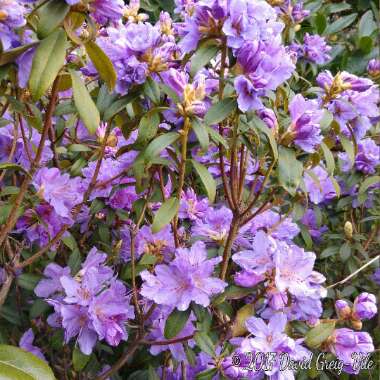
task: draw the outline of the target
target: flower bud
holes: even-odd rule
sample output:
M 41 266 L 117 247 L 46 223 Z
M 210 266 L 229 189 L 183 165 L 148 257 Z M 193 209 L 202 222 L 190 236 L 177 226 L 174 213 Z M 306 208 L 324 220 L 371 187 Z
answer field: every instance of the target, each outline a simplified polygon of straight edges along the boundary
M 337 314 L 340 319 L 348 319 L 351 315 L 351 308 L 346 301 L 342 300 L 338 300 L 335 302 L 335 306 L 336 312 Z
M 362 293 L 355 299 L 353 309 L 353 315 L 355 319 L 364 320 L 373 318 L 377 314 L 377 310 L 376 299 L 375 295 L 366 292 Z
M 375 78 L 380 77 L 380 59 L 373 59 L 369 61 L 367 68 L 368 73 L 371 77 Z
M 351 222 L 347 221 L 346 222 L 344 226 L 344 231 L 345 235 L 348 239 L 352 239 L 353 231 L 353 227 Z
M 356 330 L 361 330 L 362 328 L 362 322 L 360 320 L 354 319 L 352 320 L 351 321 L 351 326 Z
M 5 21 L 8 17 L 8 13 L 4 10 L 0 10 L 0 21 Z

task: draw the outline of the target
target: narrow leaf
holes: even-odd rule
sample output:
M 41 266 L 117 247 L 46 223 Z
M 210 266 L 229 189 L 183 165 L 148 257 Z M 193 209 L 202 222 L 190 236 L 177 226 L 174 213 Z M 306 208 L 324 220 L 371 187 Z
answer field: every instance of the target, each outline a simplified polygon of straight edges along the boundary
M 162 204 L 160 208 L 155 215 L 154 220 L 152 226 L 152 232 L 155 233 L 159 232 L 161 229 L 170 223 L 177 213 L 179 208 L 179 200 L 173 197 L 168 199 Z
M 146 149 L 144 153 L 144 158 L 148 161 L 150 161 L 168 146 L 175 142 L 180 136 L 179 133 L 175 132 L 169 132 L 158 137 L 152 141 L 150 143 Z
M 37 48 L 34 56 L 29 81 L 29 86 L 34 100 L 40 99 L 50 87 L 57 76 L 65 61 L 67 42 L 66 33 L 61 29 L 59 29 L 43 40 Z
M 90 41 L 85 44 L 86 51 L 98 72 L 100 76 L 104 81 L 107 85 L 108 88 L 111 92 L 114 88 L 116 83 L 117 77 L 113 64 L 111 61 L 101 48 L 94 42 Z
M 216 103 L 210 108 L 206 114 L 204 119 L 206 124 L 209 125 L 217 124 L 225 119 L 236 109 L 237 105 L 236 99 L 232 98 L 227 98 Z
M 167 339 L 171 339 L 175 337 L 182 331 L 184 327 L 187 322 L 190 315 L 191 310 L 190 308 L 182 312 L 176 309 L 175 308 L 167 318 L 164 330 L 164 337 Z
M 216 55 L 219 50 L 218 46 L 213 45 L 205 44 L 199 48 L 194 54 L 191 59 L 190 64 L 191 62 L 191 70 L 190 72 L 193 77 L 200 69 L 201 69 L 207 64 L 209 63 L 212 58 Z
M 335 162 L 334 157 L 331 151 L 326 144 L 322 142 L 321 144 L 321 148 L 325 157 L 327 171 L 329 175 L 333 175 L 335 168 Z
M 215 346 L 210 337 L 204 332 L 198 332 L 194 335 L 194 339 L 199 348 L 204 352 L 213 357 L 215 356 Z
M 210 141 L 209 140 L 209 136 L 208 131 L 205 125 L 204 125 L 197 119 L 193 119 L 191 123 L 192 127 L 197 138 L 203 150 L 205 151 L 208 149 Z
M 310 330 L 308 332 L 305 337 L 305 342 L 309 347 L 314 349 L 320 347 L 322 343 L 328 339 L 334 331 L 335 327 L 335 321 L 330 321 L 328 322 L 323 322 L 318 325 Z
M 40 39 L 45 38 L 59 26 L 60 26 L 68 13 L 70 9 L 70 5 L 60 0 L 51 0 L 39 9 L 38 13 L 39 15 L 39 20 L 37 30 L 37 34 Z
M 72 77 L 73 90 L 74 102 L 80 117 L 83 122 L 90 133 L 93 134 L 95 133 L 100 124 L 100 116 L 99 112 L 88 91 L 86 87 L 76 72 L 70 69 L 71 79 Z
M 213 203 L 215 199 L 216 193 L 216 185 L 215 181 L 213 177 L 205 166 L 195 160 L 191 160 L 192 163 L 202 182 L 207 192 L 210 202 Z
M 296 159 L 295 152 L 290 149 L 283 147 L 279 147 L 279 153 L 278 168 L 277 172 L 280 185 L 286 190 L 293 196 L 294 196 L 299 185 L 302 177 L 303 171 L 303 166 L 301 162 Z
M 380 176 L 373 176 L 364 180 L 360 186 L 359 190 L 359 194 L 364 194 L 368 189 L 370 187 L 373 185 L 380 184 Z

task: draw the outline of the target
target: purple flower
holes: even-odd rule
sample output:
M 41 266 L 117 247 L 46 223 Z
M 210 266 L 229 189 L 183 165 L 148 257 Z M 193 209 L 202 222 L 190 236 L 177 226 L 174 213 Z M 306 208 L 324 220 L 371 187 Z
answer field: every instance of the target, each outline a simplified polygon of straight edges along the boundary
M 315 204 L 319 204 L 325 201 L 331 200 L 336 197 L 336 191 L 332 181 L 327 172 L 322 166 L 317 166 L 309 171 L 313 174 L 311 175 L 307 172 L 305 173 L 304 178 L 305 185 L 311 202 Z
M 357 296 L 354 302 L 353 311 L 353 316 L 360 320 L 368 319 L 372 319 L 377 313 L 377 303 L 375 295 L 365 292 Z
M 208 260 L 206 248 L 203 242 L 198 241 L 189 249 L 181 248 L 177 249 L 175 259 L 168 265 L 159 265 L 155 267 L 155 275 L 145 270 L 140 274 L 144 282 L 141 289 L 141 295 L 161 305 L 165 305 L 175 307 L 179 310 L 186 310 L 192 301 L 207 308 L 210 303 L 210 297 L 223 291 L 227 284 L 221 280 L 212 276 L 215 265 L 221 261 L 221 257 Z
M 107 202 L 113 209 L 122 209 L 129 210 L 129 212 L 132 208 L 133 202 L 140 198 L 139 197 L 136 193 L 134 185 L 132 186 L 128 185 L 127 187 L 123 187 L 115 191 L 112 195 Z
M 337 314 L 340 319 L 346 319 L 350 317 L 351 315 L 351 308 L 347 302 L 343 300 L 337 300 L 335 303 L 335 309 Z
M 19 343 L 19 347 L 26 351 L 27 351 L 38 357 L 43 360 L 46 361 L 46 359 L 41 350 L 37 347 L 33 345 L 33 342 L 35 338 L 34 334 L 32 329 L 30 328 L 24 333 L 20 339 Z
M 159 42 L 160 34 L 159 30 L 153 26 L 149 23 L 130 23 L 126 26 L 125 33 L 125 42 L 128 48 L 132 51 L 138 53 L 144 53 L 149 49 L 153 47 Z
M 72 208 L 82 202 L 83 196 L 81 188 L 81 179 L 78 177 L 74 178 L 70 178 L 69 174 L 61 174 L 58 168 L 42 168 L 37 173 L 33 181 L 34 186 L 35 186 L 39 196 L 47 201 L 54 209 L 59 216 L 70 218 Z
M 110 287 L 93 299 L 89 306 L 89 312 L 94 330 L 95 330 L 100 340 L 105 339 L 107 343 L 113 346 L 117 346 L 121 340 L 128 340 L 128 335 L 125 326 L 125 321 L 128 319 L 134 319 L 134 308 L 129 303 L 129 299 L 126 294 L 126 287 L 119 281 L 112 281 Z
M 367 71 L 370 76 L 374 78 L 380 76 L 380 59 L 371 59 L 368 64 L 367 67 Z
M 310 11 L 303 8 L 303 1 L 298 1 L 292 8 L 291 14 L 294 21 L 294 22 L 299 23 L 300 23 L 306 18 L 310 15 Z M 291 1 L 287 0 L 286 3 L 288 3 Z
M 42 298 L 46 298 L 57 292 L 62 292 L 63 288 L 59 279 L 63 276 L 70 276 L 70 267 L 62 267 L 55 263 L 51 263 L 46 266 L 43 273 L 46 278 L 39 281 L 37 285 L 34 290 L 34 292 L 37 296 Z
M 347 328 L 341 328 L 335 330 L 329 341 L 329 348 L 334 355 L 344 363 L 344 369 L 346 372 L 355 374 L 359 373 L 360 368 L 357 368 L 354 364 L 355 355 L 362 354 L 367 354 L 373 352 L 374 348 L 371 336 L 365 332 L 356 332 Z
M 25 15 L 26 9 L 23 4 L 19 1 L 9 0 L 0 0 L 0 32 L 5 27 L 11 28 L 9 29 L 19 28 L 25 25 L 26 23 Z
M 237 63 L 238 71 L 244 74 L 237 77 L 234 82 L 235 89 L 238 95 L 238 104 L 240 109 L 244 112 L 248 110 L 260 109 L 264 107 L 260 98 L 266 94 L 267 90 L 274 90 L 282 83 L 290 77 L 295 68 L 290 56 L 282 45 L 274 43 L 270 44 L 255 41 L 255 42 L 246 43 L 237 51 Z
M 377 269 L 376 269 L 372 276 L 372 280 L 378 284 L 380 285 L 380 268 L 379 268 Z
M 328 229 L 327 226 L 320 226 L 318 222 L 316 214 L 313 209 L 307 209 L 301 220 L 302 224 L 306 226 L 312 238 L 316 240 L 319 240 L 322 236 Z
M 318 145 L 322 142 L 322 138 L 319 124 L 323 114 L 323 110 L 320 111 L 317 100 L 307 100 L 301 95 L 299 94 L 294 96 L 289 106 L 292 123 L 290 130 L 293 136 L 295 144 L 308 153 L 313 153 Z
M 197 219 L 192 229 L 192 234 L 196 236 L 200 236 L 206 240 L 210 241 L 221 242 L 227 237 L 232 219 L 232 211 L 228 208 L 223 206 L 219 209 L 208 208 L 202 219 Z
M 311 35 L 307 32 L 304 37 L 303 53 L 303 57 L 307 60 L 314 63 L 322 65 L 327 63 L 332 57 L 328 54 L 331 50 L 331 47 L 326 44 L 325 38 L 318 35 Z
M 278 123 L 277 118 L 274 112 L 269 108 L 263 108 L 257 111 L 257 113 L 258 117 L 271 129 L 276 133 L 278 128 Z
M 152 321 L 151 330 L 149 334 L 149 339 L 155 341 L 161 341 L 166 339 L 164 336 L 165 323 L 169 315 L 172 310 L 172 308 L 166 306 L 162 306 L 152 315 L 151 319 Z M 187 361 L 186 354 L 182 343 L 173 343 L 175 344 L 163 345 L 151 345 L 150 349 L 150 353 L 155 356 L 159 354 L 164 351 L 169 350 L 173 356 L 173 358 L 179 361 Z M 195 328 L 192 322 L 196 320 L 195 316 L 191 313 L 189 318 L 182 330 L 177 334 L 175 338 L 180 338 L 188 336 L 195 332 Z M 192 339 L 187 342 L 190 347 L 194 347 L 195 343 Z
M 121 19 L 123 15 L 124 6 L 124 2 L 121 0 L 95 0 L 91 2 L 90 7 L 91 13 L 95 20 L 100 24 L 105 24 L 109 21 L 115 22 Z M 74 4 L 78 1 L 74 0 L 75 2 Z
M 119 183 L 119 179 L 112 179 L 116 176 L 122 172 L 121 163 L 111 158 L 107 158 L 102 160 L 102 161 L 97 179 L 97 185 L 92 190 L 89 200 L 92 200 L 98 197 L 109 197 L 112 190 L 112 186 Z M 83 184 L 85 190 L 90 184 L 97 165 L 97 161 L 91 161 L 88 166 L 82 169 L 82 174 L 84 175 Z
M 310 286 L 309 281 L 310 276 L 312 276 L 315 259 L 316 257 L 314 253 L 305 251 L 300 247 L 293 245 L 288 245 L 284 242 L 280 242 L 274 256 L 275 268 L 276 266 L 275 282 L 276 286 L 279 291 L 287 291 L 297 297 L 312 295 L 314 293 L 314 289 Z
M 306 359 L 310 356 L 310 352 L 302 346 L 302 340 L 294 340 L 285 333 L 285 329 L 287 324 L 287 317 L 282 313 L 276 313 L 270 317 L 268 324 L 267 324 L 260 318 L 254 317 L 248 318 L 245 324 L 248 330 L 254 337 L 252 338 L 249 337 L 242 340 L 240 344 L 240 349 L 245 352 L 275 353 L 273 368 L 263 370 L 266 375 L 276 378 L 275 376 L 279 376 L 280 368 L 280 354 L 283 353 L 288 354 L 290 358 L 297 360 Z M 284 372 L 281 368 L 281 376 L 285 379 L 294 379 L 293 372 L 289 369 L 285 369 Z M 260 367 L 256 366 L 256 371 L 260 371 Z
M 368 138 L 361 141 L 358 145 L 358 153 L 355 159 L 355 165 L 357 170 L 361 171 L 366 174 L 375 174 L 376 168 L 380 163 L 380 147 L 373 140 Z
M 201 219 L 205 214 L 208 208 L 208 199 L 203 197 L 200 201 L 192 188 L 188 188 L 185 192 L 182 193 L 179 212 L 179 218 L 185 219 L 189 219 L 193 221 L 197 219 Z

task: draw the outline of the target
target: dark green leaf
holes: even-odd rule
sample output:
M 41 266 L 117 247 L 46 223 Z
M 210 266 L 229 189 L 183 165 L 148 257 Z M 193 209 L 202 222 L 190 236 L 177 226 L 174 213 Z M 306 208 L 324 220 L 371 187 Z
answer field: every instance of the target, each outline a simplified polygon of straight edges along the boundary
M 204 165 L 195 160 L 191 160 L 191 161 L 203 184 L 207 192 L 210 202 L 213 203 L 215 199 L 216 193 L 216 185 L 215 181 L 213 177 L 208 170 Z
M 138 133 L 138 137 L 136 141 L 136 146 L 143 147 L 151 140 L 156 136 L 159 124 L 160 124 L 160 117 L 158 112 L 147 112 L 141 119 L 139 124 Z
M 305 337 L 305 342 L 307 346 L 313 349 L 320 347 L 322 343 L 328 339 L 334 331 L 335 329 L 335 321 L 329 321 L 327 322 L 322 322 L 318 325 L 310 330 L 308 332 Z
M 326 35 L 335 34 L 351 25 L 356 19 L 358 14 L 354 13 L 349 15 L 338 18 L 337 20 L 328 25 L 323 34 Z
M 194 335 L 194 339 L 196 343 L 201 350 L 206 353 L 212 357 L 215 357 L 215 346 L 213 342 L 206 332 L 198 332 Z
M 364 194 L 368 189 L 370 187 L 373 185 L 380 184 L 380 176 L 373 176 L 364 180 L 360 186 L 359 190 L 359 194 Z
M 43 40 L 37 48 L 33 59 L 29 82 L 29 86 L 33 97 L 36 101 L 42 97 L 52 84 L 65 62 L 67 43 L 66 33 L 61 29 L 59 29 Z
M 157 82 L 150 77 L 149 76 L 144 84 L 144 93 L 151 99 L 154 104 L 159 104 L 160 100 L 160 88 Z
M 335 168 L 335 162 L 334 157 L 331 151 L 326 144 L 322 142 L 321 145 L 322 150 L 325 158 L 327 171 L 329 175 L 333 175 Z
M 100 76 L 104 81 L 107 85 L 109 90 L 112 91 L 114 88 L 116 83 L 117 77 L 113 64 L 111 61 L 101 48 L 93 41 L 90 41 L 85 44 L 86 51 Z
M 171 339 L 176 337 L 182 331 L 184 327 L 187 322 L 191 312 L 191 311 L 190 307 L 188 309 L 184 311 L 180 311 L 176 309 L 174 309 L 168 317 L 165 324 L 164 333 L 164 337 L 167 339 Z
M 78 347 L 75 347 L 73 351 L 72 359 L 73 361 L 73 367 L 75 371 L 81 371 L 85 368 L 89 361 L 91 357 L 91 355 L 86 355 L 82 353 Z
M 95 133 L 100 124 L 100 116 L 99 112 L 88 91 L 86 87 L 75 71 L 69 70 L 72 78 L 74 102 L 80 117 L 86 127 L 91 134 Z
M 208 131 L 205 125 L 204 125 L 197 119 L 193 119 L 191 122 L 192 128 L 203 150 L 205 151 L 208 149 L 210 141 L 209 140 L 209 136 Z
M 29 172 L 25 170 L 22 166 L 16 164 L 10 163 L 1 163 L 0 166 L 0 170 L 15 170 L 23 172 L 23 173 L 29 177 L 31 177 L 30 176 Z
M 179 133 L 175 132 L 170 132 L 162 135 L 161 135 L 150 142 L 148 146 L 144 152 L 144 158 L 148 161 L 150 161 L 156 156 L 163 150 L 167 147 L 173 143 L 180 137 Z
M 303 171 L 303 166 L 301 162 L 296 159 L 295 151 L 281 146 L 279 149 L 279 153 L 278 168 L 277 173 L 280 185 L 286 190 L 293 196 L 294 196 L 299 185 L 302 177 Z
M 59 26 L 60 26 L 68 13 L 70 9 L 70 5 L 63 1 L 59 0 L 52 0 L 48 2 L 38 10 L 39 20 L 37 30 L 37 34 L 40 39 L 45 38 Z
M 218 46 L 208 44 L 206 43 L 199 47 L 194 54 L 191 59 L 191 70 L 190 72 L 193 77 L 200 69 L 201 69 L 207 64 L 209 63 L 212 58 L 216 55 L 219 50 Z
M 166 200 L 161 206 L 155 215 L 153 223 L 151 228 L 153 233 L 157 233 L 164 227 L 170 223 L 177 213 L 179 208 L 179 200 L 175 196 Z
M 32 354 L 21 349 L 20 348 L 6 345 L 0 345 L 0 379 L 13 380 L 55 380 L 55 377 L 51 369 L 46 362 Z
M 214 379 L 214 378 L 218 371 L 217 368 L 210 368 L 212 369 L 208 369 L 197 374 L 195 378 L 197 380 L 210 380 Z
M 211 106 L 211 107 L 206 114 L 204 120 L 207 125 L 217 124 L 225 119 L 236 109 L 237 105 L 236 99 L 232 98 L 227 98 L 218 102 Z
M 374 19 L 372 10 L 368 10 L 361 18 L 359 22 L 358 31 L 359 38 L 370 36 L 371 36 L 373 32 L 378 28 Z

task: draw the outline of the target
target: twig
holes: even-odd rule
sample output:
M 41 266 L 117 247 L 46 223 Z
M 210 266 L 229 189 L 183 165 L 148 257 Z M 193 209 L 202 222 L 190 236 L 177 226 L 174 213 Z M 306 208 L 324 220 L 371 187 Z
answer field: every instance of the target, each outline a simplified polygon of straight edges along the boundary
M 363 270 L 369 266 L 373 263 L 380 258 L 380 255 L 379 255 L 372 259 L 357 270 L 344 279 L 327 287 L 327 289 L 333 288 L 338 285 L 341 285 L 345 283 L 349 280 L 354 277 Z
M 193 338 L 194 336 L 194 334 L 193 334 L 183 337 L 166 340 L 160 341 L 154 341 L 142 340 L 141 343 L 146 345 L 159 346 L 174 344 L 187 341 Z

